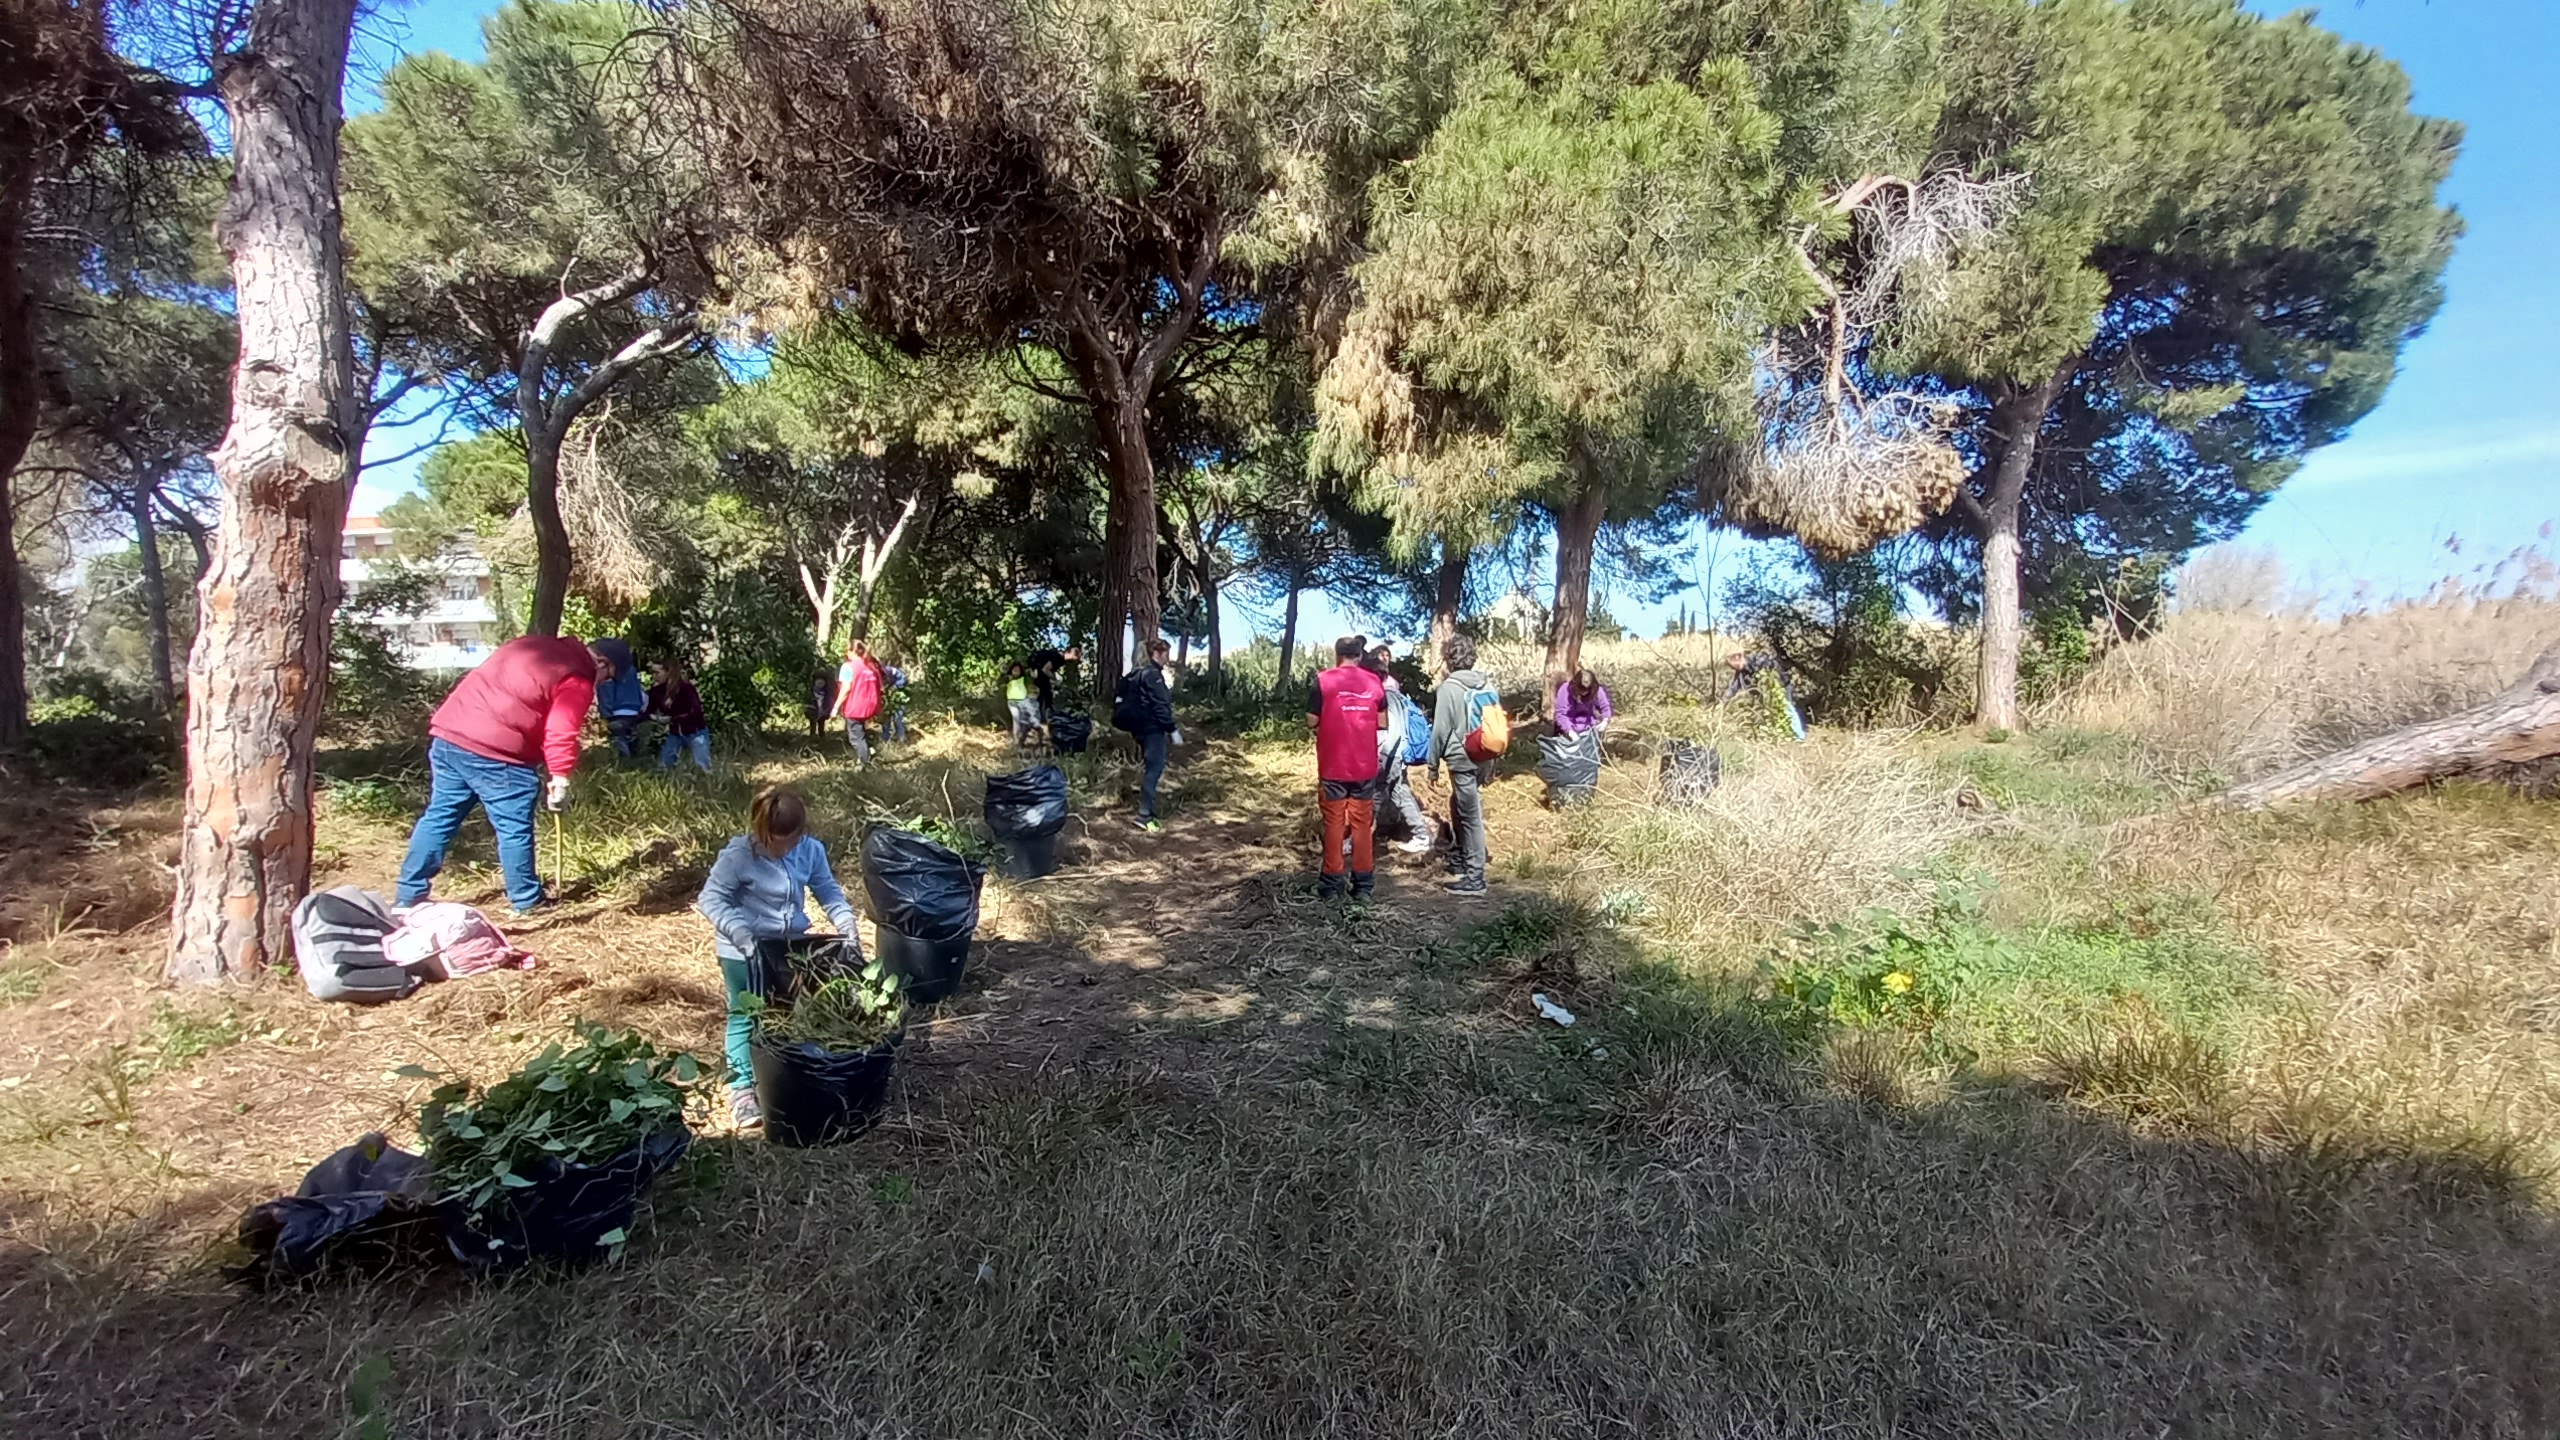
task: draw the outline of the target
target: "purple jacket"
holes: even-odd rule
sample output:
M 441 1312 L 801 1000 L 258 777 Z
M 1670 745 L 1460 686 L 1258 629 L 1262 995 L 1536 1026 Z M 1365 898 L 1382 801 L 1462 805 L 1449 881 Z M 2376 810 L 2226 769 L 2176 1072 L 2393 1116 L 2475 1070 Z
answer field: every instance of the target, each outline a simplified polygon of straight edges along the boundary
M 1577 735 L 1595 730 L 1613 717 L 1611 700 L 1605 686 L 1595 686 L 1587 704 L 1577 701 L 1569 681 L 1557 689 L 1552 707 L 1556 732 L 1565 735 Z

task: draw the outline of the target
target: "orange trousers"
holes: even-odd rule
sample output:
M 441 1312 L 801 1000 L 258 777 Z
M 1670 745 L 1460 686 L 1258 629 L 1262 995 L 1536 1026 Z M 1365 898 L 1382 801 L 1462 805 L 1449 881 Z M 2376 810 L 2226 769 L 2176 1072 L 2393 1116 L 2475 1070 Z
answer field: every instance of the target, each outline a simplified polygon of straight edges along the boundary
M 1374 800 L 1365 798 L 1320 799 L 1324 838 L 1321 873 L 1328 876 L 1340 875 L 1344 868 L 1344 842 L 1347 836 L 1352 844 L 1349 868 L 1354 874 L 1365 875 L 1374 872 Z

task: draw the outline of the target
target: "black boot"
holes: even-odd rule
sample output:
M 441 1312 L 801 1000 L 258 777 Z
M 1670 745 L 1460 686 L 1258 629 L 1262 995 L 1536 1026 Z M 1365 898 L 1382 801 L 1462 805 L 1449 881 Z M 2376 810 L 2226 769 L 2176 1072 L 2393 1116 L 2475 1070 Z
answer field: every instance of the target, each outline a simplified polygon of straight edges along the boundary
M 1356 902 L 1374 898 L 1374 872 L 1350 872 L 1350 898 Z
M 1341 897 L 1344 889 L 1343 876 L 1337 873 L 1320 874 L 1317 896 L 1321 900 L 1333 900 Z

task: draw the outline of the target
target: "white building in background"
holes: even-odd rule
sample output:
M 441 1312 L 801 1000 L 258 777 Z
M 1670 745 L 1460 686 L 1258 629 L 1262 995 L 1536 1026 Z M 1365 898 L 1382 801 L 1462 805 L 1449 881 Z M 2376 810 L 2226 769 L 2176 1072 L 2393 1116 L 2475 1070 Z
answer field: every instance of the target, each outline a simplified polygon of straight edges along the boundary
M 413 565 L 439 577 L 427 609 L 417 614 L 384 616 L 366 622 L 382 632 L 410 668 L 425 670 L 473 669 L 500 641 L 490 568 L 467 536 L 456 538 L 433 560 Z M 341 577 L 349 597 L 357 596 L 393 556 L 392 531 L 378 516 L 349 517 L 342 548 Z

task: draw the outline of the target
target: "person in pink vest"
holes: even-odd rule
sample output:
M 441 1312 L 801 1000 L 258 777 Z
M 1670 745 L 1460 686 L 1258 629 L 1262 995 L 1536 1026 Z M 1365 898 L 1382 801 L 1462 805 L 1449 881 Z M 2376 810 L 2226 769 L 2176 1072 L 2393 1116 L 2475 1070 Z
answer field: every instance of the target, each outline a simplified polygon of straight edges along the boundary
M 598 684 L 615 673 L 612 657 L 575 637 L 526 637 L 506 642 L 463 678 L 434 713 L 430 726 L 431 794 L 413 833 L 399 879 L 397 902 L 408 907 L 424 901 L 458 830 L 475 805 L 485 809 L 494 834 L 509 901 L 523 915 L 547 899 L 535 865 L 535 808 L 538 798 L 555 810 L 565 807 L 580 752 L 580 733 Z
M 880 715 L 886 690 L 882 666 L 872 655 L 865 643 L 857 641 L 850 646 L 838 675 L 839 715 L 845 722 L 848 741 L 860 766 L 867 768 L 872 756 L 868 724 Z

